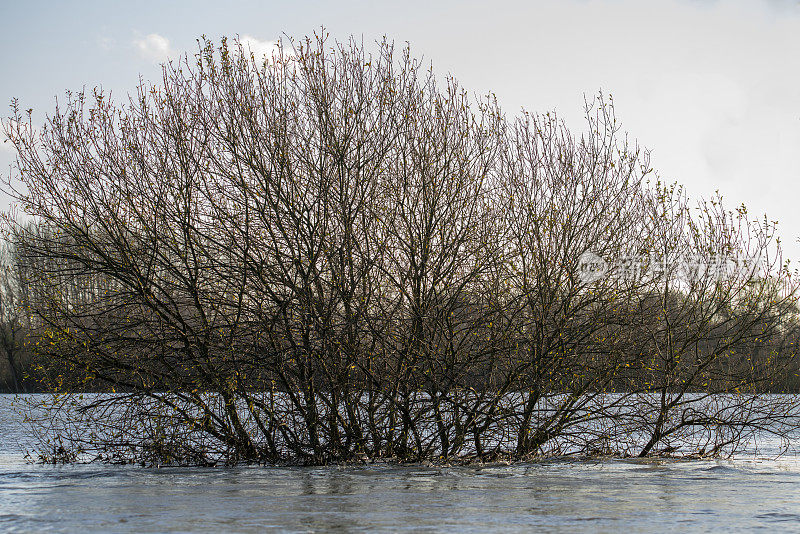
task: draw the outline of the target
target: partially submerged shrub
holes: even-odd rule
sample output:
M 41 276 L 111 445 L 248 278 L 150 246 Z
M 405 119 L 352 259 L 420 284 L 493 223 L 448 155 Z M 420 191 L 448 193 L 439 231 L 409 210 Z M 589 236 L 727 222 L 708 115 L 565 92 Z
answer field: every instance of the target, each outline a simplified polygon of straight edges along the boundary
M 319 36 L 263 60 L 234 44 L 203 42 L 195 60 L 166 65 L 161 86 L 142 85 L 127 105 L 117 106 L 101 92 L 71 94 L 39 133 L 18 111 L 5 128 L 17 151 L 16 198 L 35 225 L 8 224 L 29 308 L 33 346 L 48 386 L 62 400 L 39 407 L 53 424 L 43 433 L 60 441 L 48 459 L 97 458 L 112 462 L 200 464 L 290 461 L 308 463 L 384 458 L 406 461 L 436 458 L 517 458 L 578 452 L 652 454 L 672 450 L 717 454 L 734 450 L 755 429 L 790 435 L 797 406 L 792 397 L 766 395 L 793 369 L 795 284 L 777 259 L 772 225 L 750 220 L 744 210 L 726 212 L 718 198 L 693 212 L 679 190 L 652 183 L 647 153 L 621 135 L 612 104 L 601 96 L 586 105 L 587 132 L 576 137 L 553 114 L 506 119 L 493 99 L 474 100 L 452 79 L 441 82 L 409 54 L 383 41 L 373 55 L 354 42 L 333 45 Z M 679 258 L 762 254 L 759 264 L 723 279 L 710 271 L 686 280 L 672 269 Z M 581 276 L 581 261 L 588 256 L 611 261 L 657 255 L 674 261 L 658 270 L 640 263 L 631 276 Z M 101 392 L 80 400 L 77 395 L 88 390 Z

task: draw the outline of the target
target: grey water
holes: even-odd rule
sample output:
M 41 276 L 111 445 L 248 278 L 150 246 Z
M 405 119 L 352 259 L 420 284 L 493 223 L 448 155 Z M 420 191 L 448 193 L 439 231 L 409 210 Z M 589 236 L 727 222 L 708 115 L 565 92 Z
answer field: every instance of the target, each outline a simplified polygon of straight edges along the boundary
M 453 466 L 397 466 L 373 464 L 353 467 L 325 467 L 149 468 L 84 464 L 55 466 L 27 463 L 24 452 L 32 445 L 18 414 L 11 408 L 12 396 L 0 396 L 0 531 L 15 532 L 397 532 L 401 531 L 432 532 L 542 531 L 555 532 L 659 532 L 667 530 L 709 532 L 748 529 L 770 531 L 800 531 L 800 457 L 795 451 L 777 458 L 770 455 L 769 445 L 761 444 L 758 455 L 743 454 L 731 460 L 654 460 L 554 461 L 509 465 Z

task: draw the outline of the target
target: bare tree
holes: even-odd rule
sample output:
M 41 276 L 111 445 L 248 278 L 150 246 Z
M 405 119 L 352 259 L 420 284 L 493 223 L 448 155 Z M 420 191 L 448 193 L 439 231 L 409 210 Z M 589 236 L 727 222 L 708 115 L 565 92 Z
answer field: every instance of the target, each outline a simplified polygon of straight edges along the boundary
M 645 180 L 650 171 L 647 153 L 620 136 L 612 105 L 600 98 L 586 106 L 588 133 L 578 139 L 552 114 L 537 116 L 524 115 L 513 127 L 501 174 L 504 183 L 505 209 L 510 263 L 504 277 L 511 288 L 513 305 L 506 311 L 513 313 L 519 344 L 518 364 L 509 369 L 523 393 L 520 399 L 516 454 L 523 455 L 538 451 L 550 440 L 563 434 L 567 427 L 579 424 L 592 414 L 617 371 L 625 365 L 625 332 L 618 329 L 628 321 L 619 311 L 637 288 L 615 286 L 607 276 L 595 281 L 582 279 L 577 268 L 582 257 L 618 258 L 635 254 L 644 238 L 641 217 Z
M 21 224 L 8 217 L 5 227 L 15 245 L 14 267 L 43 384 L 53 393 L 38 412 L 46 459 L 100 458 L 107 461 L 190 464 L 291 461 L 317 464 L 380 457 L 397 459 L 527 457 L 531 455 L 597 451 L 652 454 L 692 429 L 717 432 L 716 444 L 736 444 L 745 430 L 788 421 L 762 394 L 781 371 L 775 364 L 744 365 L 741 354 L 771 354 L 786 335 L 796 293 L 786 270 L 774 262 L 727 282 L 675 283 L 669 274 L 585 277 L 580 269 L 587 258 L 614 261 L 653 253 L 725 254 L 769 250 L 772 230 L 711 203 L 701 217 L 690 214 L 679 194 L 651 183 L 648 153 L 622 135 L 611 101 L 601 96 L 586 104 L 587 132 L 576 137 L 552 113 L 507 119 L 493 98 L 474 99 L 452 78 L 440 80 L 405 50 L 381 41 L 372 55 L 359 42 L 333 43 L 323 34 L 279 47 L 273 58 L 257 58 L 237 42 L 200 42 L 197 55 L 165 66 L 160 85 L 142 84 L 123 106 L 100 92 L 69 94 L 39 133 L 18 109 L 4 127 L 17 151 L 17 171 L 6 184 L 34 224 Z M 729 404 L 718 394 L 739 395 Z
M 638 302 L 638 315 L 642 320 L 637 329 L 642 342 L 638 350 L 641 358 L 635 368 L 636 383 L 630 390 L 642 389 L 643 393 L 636 396 L 636 421 L 641 417 L 646 436 L 637 453 L 642 457 L 660 448 L 668 453 L 688 444 L 700 454 L 716 454 L 720 449 L 744 443 L 741 434 L 766 429 L 781 435 L 797 412 L 797 403 L 790 397 L 762 395 L 766 391 L 773 391 L 773 383 L 790 371 L 795 349 L 784 345 L 782 352 L 788 357 L 779 362 L 774 353 L 782 322 L 789 316 L 797 298 L 797 287 L 789 275 L 788 266 L 781 263 L 780 248 L 775 239 L 774 224 L 750 220 L 745 209 L 726 210 L 720 198 L 700 203 L 694 213 L 680 189 L 659 186 L 655 188 L 651 206 L 652 242 L 663 264 Z

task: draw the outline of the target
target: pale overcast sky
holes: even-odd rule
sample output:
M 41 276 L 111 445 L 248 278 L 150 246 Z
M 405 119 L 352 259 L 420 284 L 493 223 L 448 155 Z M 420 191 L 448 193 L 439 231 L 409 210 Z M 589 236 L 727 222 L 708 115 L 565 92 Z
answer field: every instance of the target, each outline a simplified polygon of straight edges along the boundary
M 119 97 L 134 88 L 140 75 L 152 81 L 159 77 L 158 61 L 196 48 L 196 37 L 246 36 L 254 47 L 267 47 L 284 33 L 298 38 L 325 26 L 335 38 L 344 39 L 353 34 L 369 42 L 386 35 L 398 42 L 409 41 L 415 54 L 433 62 L 436 72 L 453 74 L 466 88 L 477 93 L 495 92 L 509 116 L 523 107 L 534 112 L 556 110 L 572 126 L 580 130 L 583 98 L 600 90 L 613 94 L 618 117 L 629 134 L 654 152 L 652 162 L 664 181 L 679 181 L 696 197 L 720 189 L 731 208 L 744 202 L 753 214 L 764 214 L 781 222 L 783 240 L 795 267 L 800 263 L 800 210 L 796 204 L 800 187 L 800 4 L 797 0 L 707 1 L 674 0 L 655 3 L 640 0 L 439 2 L 433 0 L 377 3 L 366 2 L 144 1 L 123 3 L 104 1 L 49 2 L 0 0 L 0 105 L 18 97 L 23 108 L 34 108 L 37 121 L 53 110 L 55 97 L 67 90 L 100 85 Z M 9 144 L 0 144 L 0 172 L 7 174 L 12 158 Z

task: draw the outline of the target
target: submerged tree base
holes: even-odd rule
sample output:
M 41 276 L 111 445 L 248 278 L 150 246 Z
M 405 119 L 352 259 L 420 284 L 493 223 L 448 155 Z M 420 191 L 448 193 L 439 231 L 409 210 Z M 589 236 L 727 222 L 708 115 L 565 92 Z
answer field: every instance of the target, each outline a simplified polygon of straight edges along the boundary
M 265 461 L 252 460 L 233 462 L 229 460 L 213 461 L 209 459 L 196 460 L 188 462 L 178 461 L 171 457 L 157 459 L 150 456 L 146 459 L 132 455 L 123 459 L 116 455 L 106 456 L 85 457 L 81 449 L 70 452 L 63 450 L 50 454 L 40 451 L 26 454 L 28 463 L 54 465 L 101 463 L 124 466 L 126 465 L 151 468 L 174 467 L 229 467 L 244 466 L 289 467 L 332 466 L 344 467 L 395 466 L 451 467 L 456 466 L 485 467 L 495 467 L 543 463 L 599 462 L 621 460 L 647 463 L 667 461 L 691 461 L 715 459 L 730 459 L 734 454 L 720 452 L 709 454 L 695 452 L 683 453 L 669 450 L 656 452 L 643 457 L 624 453 L 580 453 L 561 455 L 528 454 L 524 456 L 500 453 L 486 457 L 479 457 L 473 454 L 469 454 L 447 458 L 434 458 L 423 460 L 412 460 L 393 457 L 365 458 L 346 460 L 333 460 L 318 462 L 299 461 L 295 460 Z M 786 450 L 768 457 L 773 458 L 782 456 Z
M 271 433 L 263 433 L 266 427 L 245 416 L 247 407 L 235 404 L 244 434 L 221 434 L 204 427 L 199 416 L 186 420 L 194 406 L 180 403 L 174 395 L 148 396 L 117 394 L 34 395 L 24 397 L 19 405 L 39 443 L 29 458 L 46 463 L 99 462 L 114 464 L 205 466 L 249 464 L 280 465 L 359 465 L 375 463 L 410 464 L 469 464 L 544 461 L 554 459 L 646 458 L 725 458 L 744 450 L 757 451 L 759 440 L 770 439 L 774 450 L 787 450 L 791 440 L 800 436 L 800 397 L 793 395 L 693 395 L 679 398 L 669 419 L 661 417 L 656 407 L 648 414 L 647 407 L 660 399 L 656 394 L 638 393 L 596 394 L 583 397 L 564 422 L 560 415 L 571 396 L 564 394 L 540 397 L 531 407 L 530 393 L 515 393 L 491 398 L 492 411 L 476 419 L 472 410 L 467 420 L 457 407 L 480 400 L 477 396 L 462 396 L 447 409 L 436 406 L 428 396 L 419 396 L 409 406 L 411 426 L 404 427 L 393 403 L 386 402 L 369 418 L 348 421 L 349 426 L 333 429 L 320 423 L 315 441 L 308 432 L 308 425 L 290 404 L 288 394 L 272 395 L 271 402 L 282 425 L 273 425 Z M 225 417 L 225 401 L 221 396 L 205 395 L 204 404 L 217 410 L 216 417 Z M 321 420 L 331 421 L 323 401 L 319 399 Z M 703 418 L 687 419 L 688 414 L 714 414 Z

